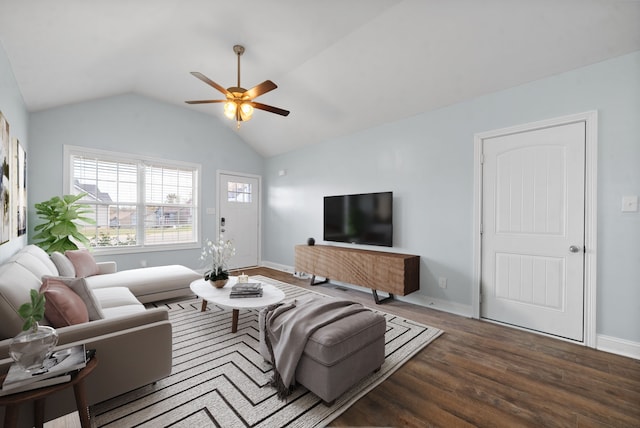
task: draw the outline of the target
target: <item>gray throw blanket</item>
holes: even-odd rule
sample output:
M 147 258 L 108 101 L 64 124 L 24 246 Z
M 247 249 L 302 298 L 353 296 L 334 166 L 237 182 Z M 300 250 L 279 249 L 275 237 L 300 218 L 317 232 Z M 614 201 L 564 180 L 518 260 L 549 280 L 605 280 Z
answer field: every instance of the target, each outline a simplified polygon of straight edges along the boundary
M 295 371 L 308 339 L 315 331 L 324 326 L 351 315 L 368 309 L 358 303 L 330 298 L 306 298 L 270 306 L 260 313 L 263 319 L 259 320 L 264 327 L 264 338 L 274 369 L 271 385 L 277 388 L 279 398 L 283 399 L 292 392 L 295 382 Z

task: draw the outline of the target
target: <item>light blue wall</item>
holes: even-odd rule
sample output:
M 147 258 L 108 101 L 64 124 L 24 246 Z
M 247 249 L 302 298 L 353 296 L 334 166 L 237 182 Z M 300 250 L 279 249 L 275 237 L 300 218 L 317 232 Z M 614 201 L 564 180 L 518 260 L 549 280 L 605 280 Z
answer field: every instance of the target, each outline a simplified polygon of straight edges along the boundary
M 21 94 L 16 81 L 10 64 L 1 42 L 0 43 L 0 110 L 8 121 L 10 126 L 10 139 L 17 138 L 29 156 L 30 151 L 30 147 L 28 139 L 28 114 Z M 16 252 L 26 244 L 27 236 L 23 236 L 14 238 L 4 244 L 0 245 L 0 263 L 4 261 Z
M 138 95 L 127 94 L 40 111 L 30 115 L 31 152 L 29 157 L 30 203 L 29 219 L 32 226 L 38 223 L 32 204 L 64 193 L 62 182 L 63 144 L 81 146 L 164 159 L 202 164 L 201 201 L 203 224 L 202 238 L 215 237 L 214 215 L 205 215 L 205 207 L 216 207 L 216 173 L 217 169 L 262 175 L 264 159 L 240 139 L 236 131 L 224 126 L 216 118 L 184 108 L 166 104 Z M 119 269 L 140 267 L 142 259 L 150 266 L 177 263 L 194 268 L 201 267 L 198 249 L 191 250 L 154 252 L 121 256 L 110 255 L 96 258 L 117 260 Z
M 625 56 L 430 112 L 268 159 L 265 168 L 264 261 L 293 267 L 295 245 L 303 243 L 311 236 L 322 242 L 322 196 L 335 194 L 393 190 L 394 194 L 394 251 L 421 255 L 421 294 L 463 305 L 472 305 L 473 146 L 474 134 L 525 123 L 593 110 L 599 112 L 598 189 L 598 295 L 597 333 L 640 342 L 640 213 L 621 213 L 621 196 L 640 194 L 640 51 Z M 448 277 L 448 289 L 438 288 L 438 276 Z M 414 293 L 405 299 L 424 301 Z M 286 175 L 280 177 L 279 170 L 286 170 Z

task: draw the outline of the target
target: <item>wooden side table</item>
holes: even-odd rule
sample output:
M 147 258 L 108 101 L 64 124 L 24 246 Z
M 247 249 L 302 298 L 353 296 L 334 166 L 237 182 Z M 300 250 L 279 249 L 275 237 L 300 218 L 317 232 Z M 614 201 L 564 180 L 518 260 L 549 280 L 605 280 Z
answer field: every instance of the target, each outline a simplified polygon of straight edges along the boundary
M 95 368 L 98 362 L 97 357 L 93 356 L 87 363 L 87 365 L 73 374 L 70 381 L 42 388 L 21 392 L 0 397 L 0 406 L 6 406 L 4 422 L 4 427 L 8 428 L 12 428 L 17 426 L 20 404 L 32 401 L 34 401 L 34 419 L 35 427 L 39 428 L 43 427 L 45 402 L 46 397 L 56 392 L 73 386 L 77 409 L 79 414 L 82 428 L 90 428 L 90 423 L 84 383 L 84 378 L 90 374 Z M 0 383 L 2 383 L 6 375 L 0 376 Z

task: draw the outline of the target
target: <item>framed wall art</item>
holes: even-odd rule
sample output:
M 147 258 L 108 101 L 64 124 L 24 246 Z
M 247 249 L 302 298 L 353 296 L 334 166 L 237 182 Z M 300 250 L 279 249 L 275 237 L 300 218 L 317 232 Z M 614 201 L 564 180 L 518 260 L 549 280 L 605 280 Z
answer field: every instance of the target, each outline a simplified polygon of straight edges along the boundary
M 14 139 L 15 157 L 15 168 L 16 174 L 14 180 L 15 185 L 14 190 L 15 200 L 12 212 L 16 214 L 14 220 L 16 235 L 19 236 L 26 234 L 27 228 L 27 172 L 26 168 L 27 164 L 26 152 L 18 140 L 19 139 Z
M 0 187 L 0 245 L 10 240 L 12 234 L 11 223 L 11 194 L 10 171 L 10 159 L 9 124 L 5 116 L 0 111 L 0 160 L 1 164 Z

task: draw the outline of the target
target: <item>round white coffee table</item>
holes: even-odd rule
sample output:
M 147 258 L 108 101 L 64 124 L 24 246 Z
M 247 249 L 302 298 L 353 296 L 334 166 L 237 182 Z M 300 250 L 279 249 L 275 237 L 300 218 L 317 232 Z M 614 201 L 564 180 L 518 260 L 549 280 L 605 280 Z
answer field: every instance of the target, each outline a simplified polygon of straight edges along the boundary
M 261 297 L 249 298 L 230 298 L 229 295 L 232 287 L 237 281 L 237 277 L 231 276 L 226 285 L 222 288 L 216 288 L 207 281 L 201 279 L 191 282 L 190 287 L 195 294 L 203 299 L 201 311 L 205 311 L 207 306 L 207 301 L 232 311 L 232 333 L 237 332 L 238 318 L 240 309 L 259 309 L 282 301 L 285 297 L 284 292 L 270 284 L 262 283 L 263 294 Z

